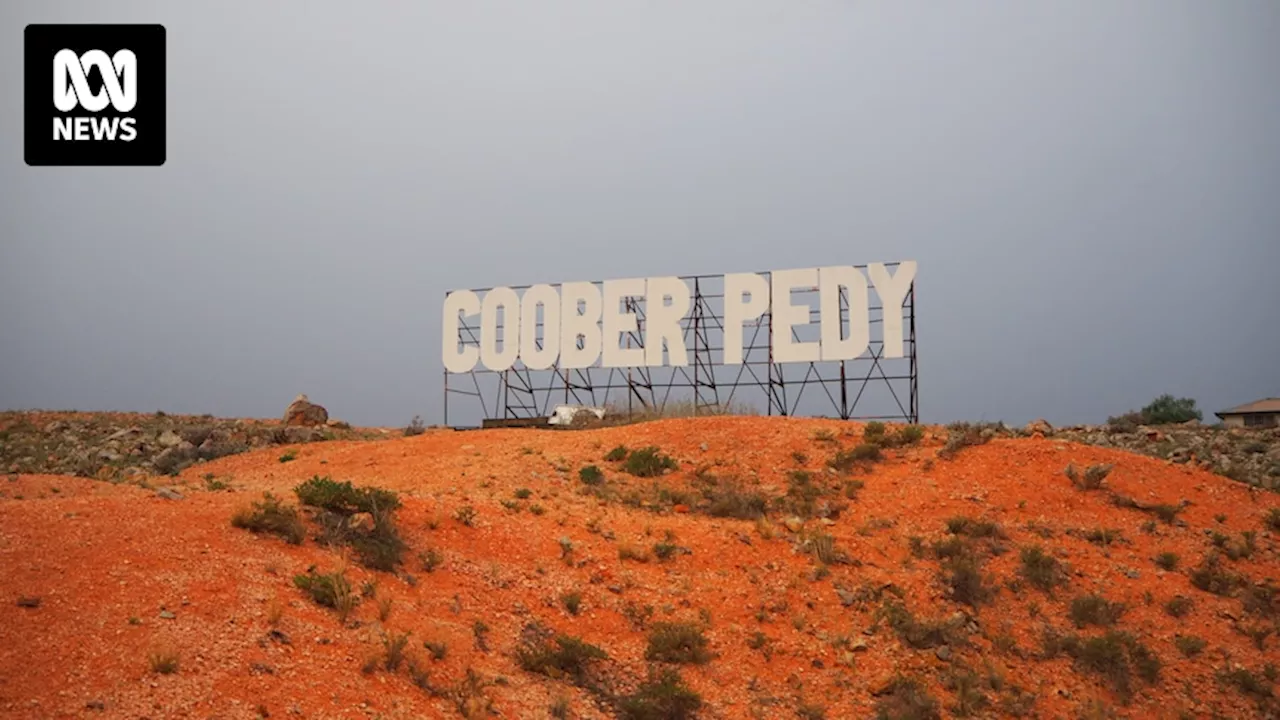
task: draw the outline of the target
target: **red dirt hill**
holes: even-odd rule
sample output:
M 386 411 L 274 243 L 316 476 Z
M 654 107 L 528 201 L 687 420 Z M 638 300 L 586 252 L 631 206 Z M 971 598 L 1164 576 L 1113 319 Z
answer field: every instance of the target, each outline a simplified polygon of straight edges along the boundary
M 428 717 L 587 718 L 1274 717 L 1279 594 L 1280 497 L 1182 464 L 1049 439 L 989 439 L 927 428 L 923 436 L 832 420 L 720 417 L 672 420 L 586 431 L 430 431 L 413 437 L 324 441 L 254 450 L 128 485 L 49 474 L 0 476 L 0 716 L 18 718 L 413 718 Z M 300 544 L 231 523 L 267 491 L 298 514 L 306 534 Z M 351 585 L 352 608 L 344 619 L 298 584 L 340 570 Z M 353 483 L 355 494 L 322 482 L 304 507 L 294 488 L 315 476 Z M 396 493 L 396 504 L 358 490 L 371 486 Z

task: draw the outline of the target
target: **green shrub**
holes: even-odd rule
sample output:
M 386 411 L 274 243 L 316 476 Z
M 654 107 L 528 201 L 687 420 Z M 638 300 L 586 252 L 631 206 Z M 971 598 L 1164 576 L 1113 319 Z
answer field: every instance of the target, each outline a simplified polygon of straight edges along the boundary
M 1122 603 L 1112 603 L 1102 596 L 1094 594 L 1090 595 L 1079 596 L 1073 599 L 1070 606 L 1070 617 L 1077 627 L 1082 628 L 1088 625 L 1103 626 L 1113 625 L 1124 613 L 1126 608 Z
M 623 469 L 630 474 L 639 477 L 656 477 L 662 475 L 665 471 L 677 469 L 677 464 L 673 459 L 662 453 L 657 447 L 650 446 L 632 451 L 626 458 L 623 465 Z
M 669 669 L 652 676 L 632 694 L 622 697 L 618 704 L 619 716 L 624 720 L 690 720 L 695 717 L 702 704 L 701 697 L 684 684 L 678 673 Z
M 1021 566 L 1020 574 L 1035 587 L 1046 592 L 1051 592 L 1055 588 L 1066 583 L 1067 578 L 1066 573 L 1058 560 L 1047 553 L 1039 546 L 1029 546 L 1022 549 L 1020 553 Z
M 829 466 L 841 472 L 849 472 L 857 468 L 864 467 L 879 461 L 883 458 L 881 446 L 871 443 L 863 443 L 848 449 L 838 451 L 828 462 Z
M 305 574 L 295 575 L 294 584 L 309 595 L 318 605 L 335 609 L 339 614 L 340 619 L 345 622 L 346 617 L 360 600 L 343 572 L 338 572 L 327 574 L 318 574 L 312 569 Z
M 1159 567 L 1167 571 L 1172 571 L 1176 569 L 1179 561 L 1179 557 L 1176 553 L 1165 551 L 1156 556 L 1155 560 L 1155 564 Z
M 1199 566 L 1190 571 L 1190 578 L 1192 585 L 1198 589 L 1213 594 L 1226 597 L 1233 595 L 1244 583 L 1241 577 L 1223 568 L 1219 556 L 1212 552 L 1205 556 Z
M 393 511 L 401 506 L 396 493 L 378 488 L 355 488 L 350 481 L 336 482 L 328 477 L 315 476 L 295 487 L 295 492 L 302 504 L 348 515 L 361 512 Z
M 618 445 L 608 452 L 604 457 L 605 460 L 611 462 L 618 462 L 626 459 L 630 451 L 623 445 Z
M 1207 645 L 1207 641 L 1197 636 L 1183 635 L 1177 635 L 1174 639 L 1174 644 L 1185 657 L 1191 658 L 1200 654 Z
M 674 663 L 705 664 L 714 657 L 709 648 L 709 642 L 703 633 L 702 627 L 691 623 L 664 622 L 655 624 L 650 632 L 645 656 L 646 660 Z
M 1176 618 L 1181 618 L 1189 614 L 1193 608 L 1193 600 L 1184 596 L 1178 595 L 1166 602 L 1164 608 L 1167 614 Z
M 593 661 L 608 659 L 605 651 L 576 637 L 554 633 L 537 625 L 526 626 L 522 641 L 516 652 L 517 663 L 524 670 L 557 679 L 563 678 L 580 685 L 585 682 L 589 666 Z
M 604 476 L 602 471 L 595 465 L 587 465 L 579 469 L 579 479 L 585 484 L 591 486 L 599 486 L 604 480 Z
M 291 544 L 301 544 L 305 536 L 305 527 L 295 507 L 283 505 L 280 500 L 268 492 L 264 492 L 262 501 L 253 501 L 250 507 L 237 511 L 233 516 L 231 522 L 234 527 L 248 530 L 254 533 L 264 533 L 278 535 Z

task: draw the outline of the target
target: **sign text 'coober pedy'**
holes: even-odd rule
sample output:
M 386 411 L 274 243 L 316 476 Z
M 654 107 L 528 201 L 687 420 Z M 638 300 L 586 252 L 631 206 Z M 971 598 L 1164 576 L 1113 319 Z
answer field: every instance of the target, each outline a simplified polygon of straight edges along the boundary
M 448 373 L 470 372 L 478 362 L 493 372 L 509 369 L 518 361 L 531 370 L 559 368 L 616 367 L 688 366 L 689 360 L 680 323 L 691 309 L 692 293 L 684 281 L 675 276 L 565 283 L 558 288 L 548 284 L 532 285 L 520 295 L 510 287 L 491 288 L 482 298 L 473 290 L 457 290 L 446 295 L 443 311 L 443 362 Z M 900 310 L 916 275 L 916 262 L 907 260 L 893 267 L 871 263 L 864 270 L 850 265 L 770 271 L 768 279 L 757 273 L 724 274 L 724 365 L 737 365 L 743 362 L 743 325 L 770 313 L 773 363 L 853 360 L 866 352 L 870 341 L 869 293 L 873 286 L 883 308 L 883 358 L 903 358 L 903 324 Z M 809 323 L 811 307 L 793 303 L 792 292 L 817 288 L 819 299 L 820 340 L 799 342 L 793 336 L 792 329 Z M 638 316 L 622 306 L 626 297 L 644 298 L 643 347 L 625 347 L 620 341 L 623 334 L 639 332 Z M 459 345 L 459 319 L 480 314 L 478 345 Z M 840 326 L 840 288 L 846 291 L 849 315 L 847 333 Z M 502 317 L 502 333 L 499 339 L 499 309 Z M 537 330 L 541 318 L 541 343 Z

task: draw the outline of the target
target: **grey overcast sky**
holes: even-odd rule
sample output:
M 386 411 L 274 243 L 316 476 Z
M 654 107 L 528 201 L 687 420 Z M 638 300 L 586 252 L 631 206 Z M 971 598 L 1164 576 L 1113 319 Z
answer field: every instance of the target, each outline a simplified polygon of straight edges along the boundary
M 188 412 L 275 417 L 299 391 L 355 424 L 403 424 L 414 415 L 441 420 L 440 309 L 446 288 L 917 260 L 922 420 L 1099 421 L 1166 392 L 1195 397 L 1206 412 L 1280 392 L 1280 5 L 1274 0 L 971 0 L 953 3 L 834 0 L 576 0 L 421 2 L 171 2 L 8 0 L 0 11 L 0 407 Z M 168 28 L 168 155 L 163 168 L 30 168 L 22 150 L 22 32 L 34 22 L 160 22 Z

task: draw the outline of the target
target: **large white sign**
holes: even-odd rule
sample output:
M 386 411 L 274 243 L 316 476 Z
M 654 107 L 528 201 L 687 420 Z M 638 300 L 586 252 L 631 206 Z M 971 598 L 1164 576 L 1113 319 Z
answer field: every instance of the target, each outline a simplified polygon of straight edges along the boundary
M 519 295 L 510 287 L 491 288 L 482 299 L 472 290 L 449 292 L 443 307 L 443 362 L 448 373 L 470 372 L 478 362 L 491 371 L 509 370 L 518 361 L 531 370 L 546 370 L 559 363 L 560 368 L 615 367 L 688 366 L 689 358 L 680 324 L 691 308 L 692 292 L 677 276 L 606 280 L 599 286 L 590 282 L 564 282 L 558 290 L 549 284 L 534 285 Z M 724 275 L 724 365 L 743 363 L 743 326 L 771 311 L 772 359 L 779 363 L 854 360 L 867 350 L 870 340 L 869 291 L 873 286 L 883 308 L 883 358 L 903 358 L 903 332 L 901 308 L 916 276 L 916 262 L 905 260 L 892 269 L 883 264 L 869 264 L 865 273 L 852 265 L 771 271 L 768 279 L 754 272 Z M 800 342 L 794 339 L 792 329 L 809 323 L 811 308 L 806 304 L 794 304 L 792 293 L 818 289 L 820 340 Z M 639 333 L 637 314 L 625 311 L 622 300 L 627 297 L 642 297 L 645 309 L 643 347 L 624 347 L 620 341 L 625 333 Z M 459 345 L 460 318 L 480 315 L 478 345 Z M 840 289 L 846 290 L 849 320 L 847 333 L 840 326 Z M 543 342 L 539 348 L 536 333 L 539 307 L 542 315 Z M 502 317 L 502 331 L 499 343 L 499 309 Z

